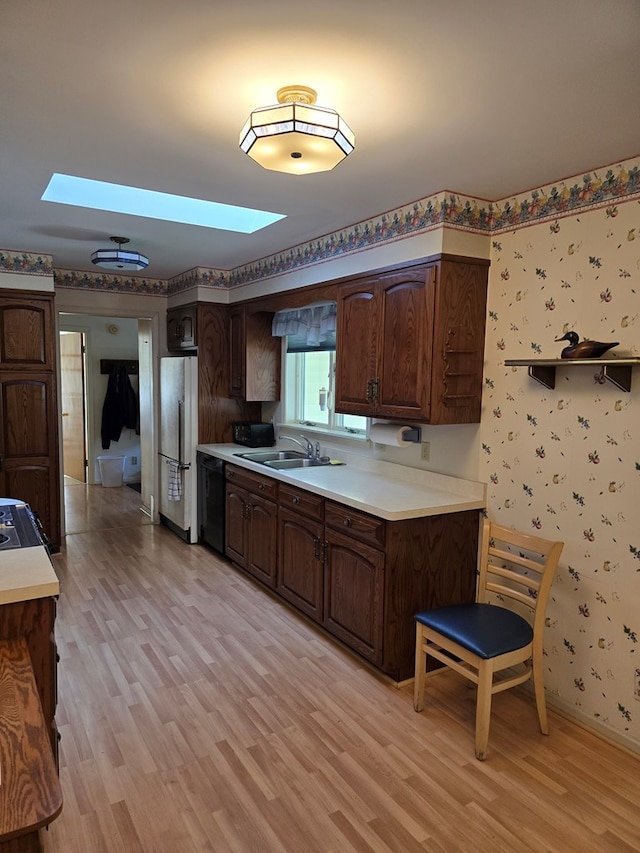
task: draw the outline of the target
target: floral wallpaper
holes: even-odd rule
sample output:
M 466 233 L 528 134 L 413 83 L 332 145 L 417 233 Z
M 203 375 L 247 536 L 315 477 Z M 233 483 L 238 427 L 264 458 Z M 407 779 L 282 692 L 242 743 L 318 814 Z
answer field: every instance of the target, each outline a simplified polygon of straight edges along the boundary
M 527 375 L 527 367 L 506 367 L 505 359 L 558 358 L 565 344 L 553 341 L 570 329 L 594 340 L 620 343 L 607 356 L 640 356 L 640 201 L 630 200 L 507 231 L 493 237 L 488 306 L 486 355 L 479 478 L 489 483 L 489 516 L 498 522 L 565 543 L 548 610 L 545 640 L 546 684 L 551 700 L 640 749 L 640 365 L 633 367 L 631 393 L 621 391 L 592 367 L 563 365 L 556 370 L 556 388 L 550 391 Z

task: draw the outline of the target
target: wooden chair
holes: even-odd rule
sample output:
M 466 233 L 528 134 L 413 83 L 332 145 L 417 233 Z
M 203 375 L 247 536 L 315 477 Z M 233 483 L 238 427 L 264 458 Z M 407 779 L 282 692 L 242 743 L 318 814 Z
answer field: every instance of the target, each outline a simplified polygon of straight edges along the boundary
M 486 521 L 482 533 L 479 560 L 479 572 L 476 602 L 464 605 L 455 605 L 416 614 L 416 661 L 414 691 L 414 707 L 417 712 L 423 710 L 427 657 L 431 656 L 458 672 L 477 685 L 475 752 L 479 761 L 486 758 L 489 730 L 492 694 L 526 682 L 532 675 L 541 733 L 548 734 L 548 728 L 542 669 L 543 634 L 546 606 L 563 543 L 521 533 Z M 520 603 L 514 607 L 527 613 L 528 619 L 501 604 L 487 604 L 487 592 L 498 594 L 501 602 L 508 599 Z M 495 674 L 513 667 L 517 670 L 493 679 Z

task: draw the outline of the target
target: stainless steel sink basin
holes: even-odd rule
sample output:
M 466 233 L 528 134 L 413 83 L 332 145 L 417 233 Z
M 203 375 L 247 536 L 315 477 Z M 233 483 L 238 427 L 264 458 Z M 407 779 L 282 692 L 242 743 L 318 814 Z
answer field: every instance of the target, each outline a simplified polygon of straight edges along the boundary
M 269 461 L 265 461 L 264 464 L 269 467 L 279 470 L 284 470 L 311 467 L 325 466 L 329 464 L 329 461 L 323 461 L 313 458 L 302 457 L 302 458 L 293 458 Z
M 236 453 L 234 455 L 248 460 L 260 463 L 269 463 L 275 461 L 307 460 L 305 455 L 302 451 L 282 450 L 264 450 L 262 451 L 256 451 Z

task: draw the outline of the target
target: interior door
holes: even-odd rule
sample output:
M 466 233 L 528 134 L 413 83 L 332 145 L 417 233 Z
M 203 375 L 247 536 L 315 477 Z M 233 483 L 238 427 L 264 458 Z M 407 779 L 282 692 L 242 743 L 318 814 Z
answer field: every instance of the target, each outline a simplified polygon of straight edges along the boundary
M 77 332 L 60 332 L 61 397 L 62 411 L 62 433 L 64 474 L 82 483 L 86 482 L 86 462 L 85 392 L 84 349 L 84 334 Z

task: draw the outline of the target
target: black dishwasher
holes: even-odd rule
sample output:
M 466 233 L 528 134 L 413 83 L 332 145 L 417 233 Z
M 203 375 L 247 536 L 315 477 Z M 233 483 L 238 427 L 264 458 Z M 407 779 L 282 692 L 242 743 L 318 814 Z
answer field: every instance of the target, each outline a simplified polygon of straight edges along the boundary
M 198 491 L 198 533 L 199 539 L 221 554 L 224 554 L 225 528 L 225 464 L 223 460 L 198 451 L 197 456 Z

